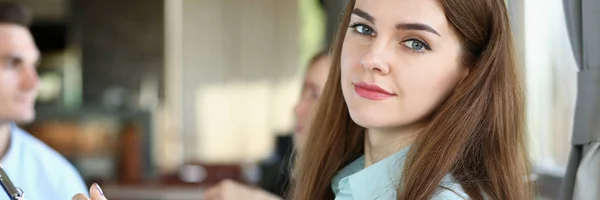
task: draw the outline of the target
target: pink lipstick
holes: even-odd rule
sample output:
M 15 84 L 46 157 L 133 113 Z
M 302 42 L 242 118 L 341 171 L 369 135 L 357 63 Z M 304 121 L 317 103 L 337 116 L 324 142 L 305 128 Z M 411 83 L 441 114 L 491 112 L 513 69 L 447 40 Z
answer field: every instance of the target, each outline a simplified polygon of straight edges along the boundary
M 355 92 L 360 96 L 367 99 L 374 100 L 384 100 L 397 95 L 393 93 L 386 90 L 375 84 L 370 84 L 363 81 L 359 82 L 354 83 L 355 88 Z

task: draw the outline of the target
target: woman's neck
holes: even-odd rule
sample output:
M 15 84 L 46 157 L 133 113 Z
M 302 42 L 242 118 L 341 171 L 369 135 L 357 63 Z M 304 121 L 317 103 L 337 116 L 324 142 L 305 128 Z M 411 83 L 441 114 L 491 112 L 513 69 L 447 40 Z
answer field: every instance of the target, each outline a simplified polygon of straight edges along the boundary
M 416 136 L 423 126 L 421 125 L 413 125 L 409 127 L 385 130 L 379 129 L 367 129 L 365 136 L 364 148 L 365 164 L 365 168 L 397 152 L 402 149 L 411 145 L 416 137 Z

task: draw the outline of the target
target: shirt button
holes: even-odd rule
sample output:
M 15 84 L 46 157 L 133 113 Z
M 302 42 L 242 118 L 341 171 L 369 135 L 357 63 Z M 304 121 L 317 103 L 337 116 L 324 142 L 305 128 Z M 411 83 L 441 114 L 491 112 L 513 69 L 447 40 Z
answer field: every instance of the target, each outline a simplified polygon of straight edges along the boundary
M 345 187 L 349 186 L 349 182 L 347 178 L 345 178 L 341 180 L 341 184 L 344 188 Z

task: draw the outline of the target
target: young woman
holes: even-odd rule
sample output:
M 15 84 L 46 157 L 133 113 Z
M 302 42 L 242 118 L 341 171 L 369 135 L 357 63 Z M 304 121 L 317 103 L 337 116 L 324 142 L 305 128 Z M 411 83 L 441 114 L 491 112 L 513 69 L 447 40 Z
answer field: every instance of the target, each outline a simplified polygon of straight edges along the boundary
M 483 199 L 516 200 L 533 199 L 532 185 L 528 179 L 530 171 L 524 132 L 524 97 L 520 70 L 516 65 L 507 11 L 504 0 L 350 0 L 345 10 L 333 49 L 333 65 L 310 127 L 308 142 L 295 168 L 294 189 L 289 198 L 296 200 L 336 199 L 341 200 L 393 199 L 408 200 L 441 199 Z

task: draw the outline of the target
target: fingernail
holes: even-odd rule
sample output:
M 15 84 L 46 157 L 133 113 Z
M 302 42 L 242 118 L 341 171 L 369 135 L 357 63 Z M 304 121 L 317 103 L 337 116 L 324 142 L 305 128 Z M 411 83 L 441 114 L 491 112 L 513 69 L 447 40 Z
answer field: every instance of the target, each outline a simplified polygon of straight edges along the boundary
M 96 183 L 95 185 L 101 196 L 104 196 L 103 192 L 99 185 Z

